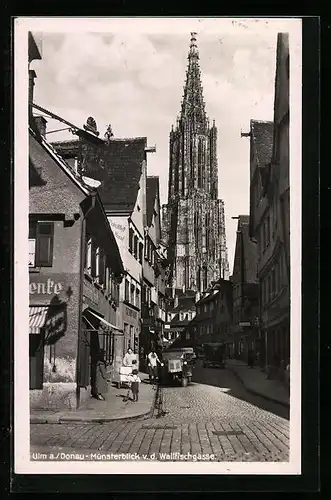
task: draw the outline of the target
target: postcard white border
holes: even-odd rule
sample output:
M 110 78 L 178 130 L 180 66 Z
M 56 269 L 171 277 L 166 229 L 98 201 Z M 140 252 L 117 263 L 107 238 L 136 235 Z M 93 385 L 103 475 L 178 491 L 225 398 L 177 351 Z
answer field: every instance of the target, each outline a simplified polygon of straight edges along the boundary
M 28 31 L 63 32 L 67 31 L 122 32 L 162 33 L 169 34 L 207 31 L 216 34 L 227 32 L 253 32 L 257 29 L 264 30 L 289 33 L 290 48 L 290 165 L 291 211 L 290 215 L 291 231 L 291 290 L 301 290 L 301 89 L 302 75 L 301 35 L 302 25 L 301 19 L 279 18 L 99 18 L 40 18 L 24 17 L 14 20 L 14 66 L 15 70 L 14 87 L 15 142 L 14 163 L 14 263 L 14 378 L 14 473 L 23 474 L 147 474 L 178 474 L 285 474 L 296 475 L 301 473 L 301 293 L 293 293 L 291 297 L 291 399 L 290 422 L 290 461 L 285 463 L 207 462 L 148 462 L 148 470 L 145 462 L 30 462 L 29 359 L 25 354 L 29 352 L 27 329 L 29 301 L 28 290 L 28 108 Z

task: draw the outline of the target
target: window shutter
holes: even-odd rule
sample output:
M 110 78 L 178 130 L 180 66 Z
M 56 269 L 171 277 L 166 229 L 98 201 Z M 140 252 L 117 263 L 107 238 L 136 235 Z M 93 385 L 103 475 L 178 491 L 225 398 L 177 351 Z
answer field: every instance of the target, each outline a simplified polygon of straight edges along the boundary
M 132 252 L 133 252 L 133 231 L 131 227 L 129 230 L 129 251 Z
M 94 241 L 92 239 L 92 247 L 91 254 L 92 252 L 91 263 L 91 274 L 94 278 L 96 275 L 96 245 Z
M 37 260 L 36 264 L 39 266 L 51 267 L 53 262 L 53 243 L 54 227 L 54 223 L 46 222 L 38 222 L 37 227 L 37 247 L 36 251 L 37 255 Z
M 143 259 L 143 244 L 141 243 L 139 243 L 139 262 L 142 263 Z
M 134 255 L 137 260 L 138 258 L 138 237 L 136 236 L 134 236 Z
M 99 282 L 100 284 L 104 284 L 105 280 L 105 259 L 104 252 L 101 248 L 100 253 L 100 255 L 99 260 L 100 258 L 99 265 Z
M 145 236 L 144 247 L 144 257 L 147 261 L 148 257 L 148 241 L 146 237 Z

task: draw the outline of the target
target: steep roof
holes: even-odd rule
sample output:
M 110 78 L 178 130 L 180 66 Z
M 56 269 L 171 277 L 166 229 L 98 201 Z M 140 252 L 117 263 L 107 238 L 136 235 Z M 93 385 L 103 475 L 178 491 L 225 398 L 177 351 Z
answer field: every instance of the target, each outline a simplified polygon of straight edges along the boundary
M 148 176 L 147 178 L 146 189 L 146 193 L 147 215 L 147 224 L 149 228 L 150 226 L 153 218 L 153 214 L 155 202 L 156 197 L 159 191 L 159 177 L 157 176 Z
M 244 259 L 244 272 L 245 274 L 244 279 L 245 283 L 255 283 L 257 280 L 257 259 L 258 255 L 257 248 L 257 244 L 253 243 L 249 236 L 249 216 L 247 220 L 241 221 L 241 227 L 243 247 Z
M 265 121 L 251 120 L 251 128 L 252 140 L 255 147 L 257 162 L 258 167 L 262 168 L 266 166 L 271 161 L 273 145 L 273 131 L 274 125 L 272 121 Z
M 177 311 L 183 311 L 194 310 L 195 308 L 195 296 L 184 296 L 178 298 L 178 303 L 176 307 L 171 307 L 168 309 L 174 312 Z
M 104 165 L 102 183 L 99 189 L 99 193 L 106 210 L 122 211 L 127 211 L 132 212 L 136 203 L 139 187 L 139 183 L 143 169 L 143 163 L 146 157 L 145 149 L 147 145 L 147 137 L 138 137 L 140 138 L 122 139 L 112 139 L 105 148 L 103 157 Z
M 35 131 L 31 127 L 29 128 L 30 152 L 31 152 L 35 146 L 35 143 L 39 143 L 41 146 L 48 154 L 73 182 L 76 186 L 80 188 L 85 195 L 89 195 L 92 190 L 88 185 L 86 185 L 82 177 L 83 176 L 78 175 L 56 150 L 54 147 L 39 134 L 37 135 Z

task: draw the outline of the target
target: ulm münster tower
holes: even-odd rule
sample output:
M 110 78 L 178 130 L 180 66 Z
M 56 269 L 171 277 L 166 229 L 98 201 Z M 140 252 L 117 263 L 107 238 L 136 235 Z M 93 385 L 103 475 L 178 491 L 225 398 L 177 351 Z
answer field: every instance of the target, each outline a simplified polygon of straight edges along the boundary
M 229 269 L 226 244 L 224 212 L 224 201 L 218 198 L 218 168 L 216 147 L 217 139 L 217 131 L 214 121 L 211 127 L 205 109 L 199 64 L 199 55 L 196 40 L 196 33 L 191 33 L 191 38 L 184 91 L 180 114 L 177 120 L 176 128 L 172 128 L 170 135 L 169 170 L 168 204 L 163 206 L 163 218 L 164 240 L 168 247 L 168 257 L 170 264 L 169 285 L 175 289 L 202 291 L 206 290 L 212 282 L 222 278 L 228 279 Z

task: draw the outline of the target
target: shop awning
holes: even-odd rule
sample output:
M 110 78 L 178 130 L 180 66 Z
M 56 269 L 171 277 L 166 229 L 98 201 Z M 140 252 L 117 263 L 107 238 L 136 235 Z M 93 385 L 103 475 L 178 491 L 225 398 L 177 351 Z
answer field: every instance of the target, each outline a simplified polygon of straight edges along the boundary
M 92 315 L 102 322 L 107 326 L 113 330 L 121 332 L 123 332 L 124 331 L 120 329 L 114 325 L 105 320 L 104 318 L 93 311 L 89 308 L 88 308 L 84 310 L 84 314 L 88 313 Z
M 29 311 L 29 334 L 38 334 L 40 333 L 40 329 L 44 326 L 46 318 L 48 307 L 42 306 L 30 306 Z

